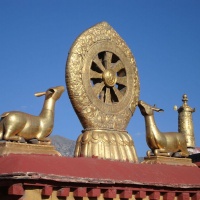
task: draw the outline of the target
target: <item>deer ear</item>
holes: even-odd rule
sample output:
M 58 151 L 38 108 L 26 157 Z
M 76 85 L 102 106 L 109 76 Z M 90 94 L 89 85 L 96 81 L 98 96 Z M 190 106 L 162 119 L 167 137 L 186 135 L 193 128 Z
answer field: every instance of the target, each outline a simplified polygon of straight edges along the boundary
M 46 94 L 46 92 L 40 92 L 33 94 L 37 97 L 38 97 L 42 96 Z

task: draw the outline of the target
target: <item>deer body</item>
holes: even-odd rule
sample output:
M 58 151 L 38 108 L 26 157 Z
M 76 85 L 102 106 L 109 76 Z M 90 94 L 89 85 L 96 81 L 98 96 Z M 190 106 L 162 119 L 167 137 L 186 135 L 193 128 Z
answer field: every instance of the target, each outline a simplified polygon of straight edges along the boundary
M 143 115 L 145 119 L 146 131 L 146 137 L 147 143 L 154 155 L 162 155 L 169 156 L 172 154 L 180 151 L 180 155 L 185 157 L 189 155 L 187 149 L 186 140 L 184 135 L 180 133 L 176 132 L 165 132 L 167 133 L 160 132 L 156 125 L 154 117 L 154 111 L 155 111 L 159 112 L 164 110 L 160 109 L 151 106 L 142 101 L 139 101 L 138 104 L 139 107 L 142 115 Z M 148 151 L 147 154 L 149 157 L 151 152 Z
M 43 107 L 41 112 L 39 116 L 34 116 L 23 112 L 15 111 L 8 112 L 4 113 L 1 115 L 0 126 L 0 139 L 4 139 L 5 140 L 22 142 L 25 141 L 23 140 L 28 141 L 32 139 L 37 139 L 42 142 L 49 142 L 49 139 L 47 138 L 51 133 L 53 128 L 54 122 L 54 116 L 55 102 L 59 99 L 62 94 L 64 90 L 64 86 L 60 86 L 52 88 L 51 88 L 46 91 L 47 92 L 37 93 L 34 95 L 39 96 L 45 95 L 45 99 Z

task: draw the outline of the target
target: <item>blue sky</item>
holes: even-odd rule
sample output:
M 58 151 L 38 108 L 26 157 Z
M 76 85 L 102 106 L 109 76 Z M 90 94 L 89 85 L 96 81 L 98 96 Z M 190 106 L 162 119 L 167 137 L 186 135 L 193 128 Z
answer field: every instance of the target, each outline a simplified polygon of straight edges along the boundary
M 33 96 L 34 92 L 43 91 L 52 86 L 65 85 L 65 65 L 70 48 L 75 39 L 84 31 L 94 25 L 102 21 L 107 21 L 119 34 L 124 39 L 131 50 L 136 60 L 140 81 L 140 98 L 148 103 L 164 109 L 164 113 L 155 113 L 155 116 L 158 128 L 162 131 L 178 131 L 178 113 L 172 109 L 174 105 L 182 106 L 182 94 L 187 93 L 189 100 L 189 106 L 197 108 L 193 116 L 196 142 L 196 146 L 200 146 L 200 32 L 200 1 L 196 0 L 170 0 L 166 1 L 158 0 L 142 0 L 138 1 L 134 0 L 100 0 L 102 1 L 88 0 L 82 1 L 75 0 L 71 1 L 61 0 L 57 1 L 53 0 L 0 0 L 0 65 L 1 87 L 0 97 L 1 101 L 0 111 L 1 113 L 12 110 L 18 110 L 30 113 L 36 115 L 40 113 L 44 99 L 43 97 L 37 98 Z M 66 91 L 56 105 L 55 127 L 52 134 L 57 134 L 75 140 L 81 132 L 82 127 L 70 103 L 67 93 Z M 148 149 L 145 138 L 145 126 L 143 117 L 137 109 L 133 116 L 127 129 L 133 139 L 139 156 L 144 156 Z

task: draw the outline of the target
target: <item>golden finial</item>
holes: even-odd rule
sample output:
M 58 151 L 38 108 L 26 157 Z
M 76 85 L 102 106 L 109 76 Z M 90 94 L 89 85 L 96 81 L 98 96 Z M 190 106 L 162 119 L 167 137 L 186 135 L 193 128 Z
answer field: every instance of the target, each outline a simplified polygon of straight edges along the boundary
M 188 98 L 186 94 L 185 93 L 182 97 L 182 100 L 185 105 L 187 105 Z
M 192 113 L 195 112 L 195 108 L 191 108 L 187 103 L 188 103 L 188 96 L 185 94 L 183 94 L 182 99 L 183 105 L 179 108 L 177 110 L 179 114 L 178 117 L 178 131 L 184 134 L 185 134 L 186 139 L 187 143 L 187 147 L 190 148 L 194 148 L 195 146 L 194 130 L 193 126 Z

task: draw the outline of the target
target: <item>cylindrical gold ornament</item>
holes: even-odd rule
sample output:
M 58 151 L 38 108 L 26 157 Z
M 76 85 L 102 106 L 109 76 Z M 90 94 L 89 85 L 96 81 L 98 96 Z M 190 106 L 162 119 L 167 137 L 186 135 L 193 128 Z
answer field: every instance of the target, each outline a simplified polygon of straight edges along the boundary
M 186 94 L 184 94 L 182 99 L 183 103 L 183 104 L 178 110 L 179 115 L 178 116 L 178 131 L 184 134 L 186 138 L 187 143 L 187 147 L 190 148 L 194 148 L 195 146 L 194 130 L 193 126 L 192 113 L 195 112 L 195 108 L 192 108 L 188 105 L 187 104 L 188 98 Z

